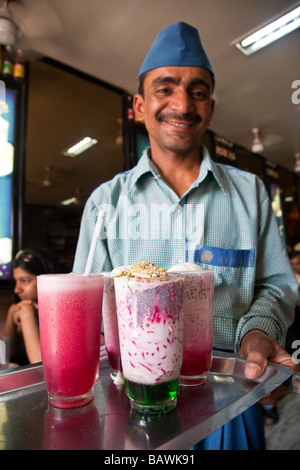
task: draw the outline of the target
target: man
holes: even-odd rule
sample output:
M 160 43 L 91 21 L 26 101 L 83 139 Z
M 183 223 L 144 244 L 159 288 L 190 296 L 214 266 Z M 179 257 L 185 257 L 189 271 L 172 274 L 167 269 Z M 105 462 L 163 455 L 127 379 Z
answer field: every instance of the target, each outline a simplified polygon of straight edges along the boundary
M 279 236 L 275 218 L 264 185 L 256 176 L 227 166 L 214 163 L 200 142 L 212 118 L 214 107 L 212 96 L 214 84 L 214 74 L 196 29 L 181 22 L 161 30 L 141 67 L 139 93 L 134 98 L 135 116 L 147 126 L 151 148 L 145 152 L 135 168 L 117 176 L 94 191 L 87 203 L 84 211 L 74 266 L 75 272 L 84 270 L 98 211 L 105 210 L 105 231 L 98 245 L 94 261 L 94 271 L 111 270 L 117 266 L 132 264 L 144 259 L 166 268 L 184 261 L 193 261 L 205 268 L 213 268 L 215 273 L 215 305 L 214 346 L 225 350 L 238 351 L 247 357 L 245 376 L 253 379 L 261 375 L 269 360 L 293 367 L 291 358 L 283 349 L 287 326 L 292 322 L 297 288 L 286 253 Z M 198 448 L 220 448 L 213 435 L 213 442 Z M 240 444 L 233 441 L 226 448 L 245 448 L 247 443 Z M 220 442 L 227 439 L 225 428 L 216 435 Z M 251 448 L 260 448 L 257 442 Z M 228 434 L 233 435 L 231 427 Z M 243 435 L 247 441 L 246 430 Z

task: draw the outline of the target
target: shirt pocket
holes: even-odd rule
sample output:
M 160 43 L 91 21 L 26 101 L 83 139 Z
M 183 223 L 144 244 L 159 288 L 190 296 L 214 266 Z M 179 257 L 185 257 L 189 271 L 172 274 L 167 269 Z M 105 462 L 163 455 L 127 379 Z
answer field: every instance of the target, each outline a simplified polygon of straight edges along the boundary
M 240 249 L 236 250 L 219 248 L 210 246 L 199 246 L 198 244 L 194 253 L 194 261 L 199 264 L 205 269 L 213 269 L 215 282 L 215 312 L 217 315 L 221 314 L 237 320 L 247 313 L 250 307 L 252 301 L 255 284 L 255 249 Z

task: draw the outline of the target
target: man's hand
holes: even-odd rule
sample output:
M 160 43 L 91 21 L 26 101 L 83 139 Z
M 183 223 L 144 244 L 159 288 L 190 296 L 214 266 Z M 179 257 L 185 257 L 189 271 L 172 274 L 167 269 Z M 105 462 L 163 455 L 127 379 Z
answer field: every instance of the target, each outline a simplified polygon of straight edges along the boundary
M 252 379 L 258 378 L 264 371 L 267 366 L 269 361 L 278 364 L 286 366 L 290 368 L 296 372 L 300 372 L 300 366 L 293 363 L 292 356 L 285 351 L 280 345 L 262 331 L 260 330 L 251 330 L 243 337 L 239 353 L 246 357 L 246 363 L 244 373 L 247 378 Z M 270 394 L 262 400 L 262 404 L 271 404 L 276 402 L 280 398 L 286 394 L 291 393 L 285 386 L 280 386 Z

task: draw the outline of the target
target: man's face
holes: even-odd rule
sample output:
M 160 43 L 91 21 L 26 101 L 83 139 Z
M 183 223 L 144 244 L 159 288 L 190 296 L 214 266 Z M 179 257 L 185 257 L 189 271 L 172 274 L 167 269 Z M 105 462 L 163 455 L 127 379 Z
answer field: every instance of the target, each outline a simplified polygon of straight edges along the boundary
M 149 135 L 152 150 L 152 154 L 158 149 L 184 156 L 198 151 L 199 144 L 204 133 L 212 118 L 214 103 L 211 97 L 212 91 L 212 80 L 210 74 L 206 69 L 198 67 L 160 67 L 147 73 L 144 83 L 144 97 L 135 94 L 134 101 L 134 108 L 136 116 L 139 120 L 144 121 Z

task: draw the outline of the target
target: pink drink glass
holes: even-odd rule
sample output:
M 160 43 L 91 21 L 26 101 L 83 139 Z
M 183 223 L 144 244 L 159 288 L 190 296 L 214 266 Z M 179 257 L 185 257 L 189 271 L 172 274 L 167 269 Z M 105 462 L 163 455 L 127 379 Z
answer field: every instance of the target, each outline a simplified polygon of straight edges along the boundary
M 184 298 L 183 302 L 184 316 L 183 359 L 180 376 L 180 385 L 198 385 L 207 381 L 207 373 L 210 368 L 212 359 L 213 339 L 214 292 L 214 270 L 203 270 L 201 271 L 181 272 L 180 274 L 184 279 Z
M 103 304 L 103 319 L 105 342 L 107 356 L 108 362 L 112 370 L 112 377 L 116 379 L 118 373 L 122 372 L 121 355 L 120 350 L 118 326 L 115 295 L 114 280 L 114 275 L 110 273 L 103 273 L 104 279 Z
M 103 289 L 103 276 L 98 274 L 87 275 L 71 273 L 69 274 L 50 274 L 38 276 L 37 281 L 41 350 L 49 401 L 52 406 L 59 408 L 75 408 L 86 404 L 93 400 L 94 394 L 94 385 L 98 375 L 101 327 Z

